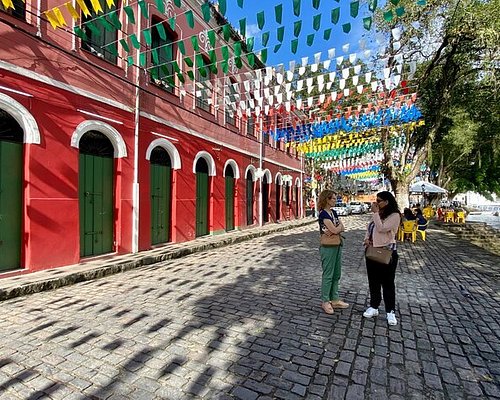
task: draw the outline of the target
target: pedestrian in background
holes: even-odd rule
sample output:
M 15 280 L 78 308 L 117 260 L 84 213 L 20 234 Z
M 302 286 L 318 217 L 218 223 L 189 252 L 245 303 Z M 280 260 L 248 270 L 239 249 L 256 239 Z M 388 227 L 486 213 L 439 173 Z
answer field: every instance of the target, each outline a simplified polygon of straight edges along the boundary
M 325 313 L 330 314 L 334 314 L 334 308 L 346 308 L 350 305 L 339 299 L 339 281 L 341 277 L 341 267 L 342 245 L 332 246 L 320 245 L 320 253 L 322 265 L 322 278 L 321 293 L 322 307 Z M 340 235 L 345 229 L 337 214 L 332 208 L 335 205 L 336 199 L 335 193 L 330 190 L 325 190 L 320 193 L 318 203 L 319 214 L 318 218 L 320 233 L 322 235 Z
M 384 191 L 377 194 L 376 202 L 372 203 L 373 216 L 365 235 L 364 246 L 383 247 L 392 250 L 392 256 L 388 265 L 377 262 L 372 260 L 366 259 L 366 263 L 370 295 L 370 307 L 364 312 L 363 316 L 367 318 L 375 317 L 379 315 L 378 309 L 382 299 L 381 290 L 382 289 L 385 308 L 387 315 L 387 320 L 389 325 L 397 325 L 397 320 L 395 316 L 395 276 L 398 260 L 398 256 L 396 248 L 396 236 L 401 220 L 401 215 L 396 201 L 393 195 L 389 191 Z

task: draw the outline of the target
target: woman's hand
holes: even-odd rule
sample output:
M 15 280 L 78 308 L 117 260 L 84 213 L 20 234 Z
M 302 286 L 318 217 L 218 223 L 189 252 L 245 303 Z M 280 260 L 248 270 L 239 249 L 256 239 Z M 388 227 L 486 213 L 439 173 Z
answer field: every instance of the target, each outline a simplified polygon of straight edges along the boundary
M 368 239 L 365 239 L 363 243 L 364 247 L 366 248 L 370 246 L 372 246 L 372 242 Z
M 378 213 L 379 211 L 379 206 L 377 202 L 372 202 L 371 207 L 372 212 L 374 213 Z

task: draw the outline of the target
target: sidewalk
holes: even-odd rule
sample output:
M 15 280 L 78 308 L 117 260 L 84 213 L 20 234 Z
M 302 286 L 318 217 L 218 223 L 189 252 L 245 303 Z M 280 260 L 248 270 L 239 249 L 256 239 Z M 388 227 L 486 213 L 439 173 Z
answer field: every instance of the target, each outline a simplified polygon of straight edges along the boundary
M 260 227 L 247 229 L 239 231 L 234 231 L 219 235 L 202 237 L 188 242 L 170 244 L 157 248 L 135 254 L 101 257 L 77 264 L 36 272 L 19 275 L 0 279 L 0 301 L 39 292 L 50 290 L 80 282 L 96 279 L 133 269 L 141 266 L 148 265 L 167 260 L 179 258 L 194 253 L 238 243 L 255 238 L 313 223 L 317 220 L 309 217 L 297 220 L 287 221 L 271 224 Z

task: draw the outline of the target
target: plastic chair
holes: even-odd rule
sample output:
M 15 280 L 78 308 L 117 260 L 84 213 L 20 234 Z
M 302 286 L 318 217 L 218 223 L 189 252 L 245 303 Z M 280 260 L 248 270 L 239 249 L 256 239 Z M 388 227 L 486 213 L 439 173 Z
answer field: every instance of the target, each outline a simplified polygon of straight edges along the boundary
M 459 211 L 456 213 L 455 222 L 458 223 L 465 223 L 465 213 L 463 211 Z
M 423 217 L 427 219 L 427 220 L 431 219 L 434 215 L 434 210 L 432 208 L 428 207 L 427 207 L 422 210 Z
M 444 216 L 444 222 L 454 222 L 455 218 L 455 215 L 453 211 L 447 211 Z
M 418 228 L 423 227 L 427 227 L 429 223 L 429 221 L 428 221 L 423 225 L 419 225 L 417 226 L 417 231 L 421 236 L 422 240 L 425 241 L 426 239 L 426 230 L 422 230 L 418 229 Z
M 405 221 L 403 222 L 402 231 L 402 235 L 403 241 L 407 233 L 411 235 L 412 242 L 416 242 L 416 236 L 417 226 L 416 221 Z

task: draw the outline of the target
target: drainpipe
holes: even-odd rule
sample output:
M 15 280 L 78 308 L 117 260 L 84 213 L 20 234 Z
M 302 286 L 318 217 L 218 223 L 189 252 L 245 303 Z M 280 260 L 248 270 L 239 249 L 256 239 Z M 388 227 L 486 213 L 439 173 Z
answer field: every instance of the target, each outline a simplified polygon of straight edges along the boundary
M 132 253 L 137 253 L 139 250 L 139 193 L 139 170 L 138 172 L 139 164 L 139 136 L 140 106 L 140 78 L 142 70 L 138 69 L 135 79 L 135 105 L 134 128 L 134 165 L 133 182 L 132 205 L 133 210 L 132 221 Z M 141 18 L 138 18 L 137 25 L 137 37 L 140 41 L 141 22 Z M 140 56 L 139 48 L 136 52 L 137 61 Z
M 304 162 L 304 158 L 302 154 L 301 156 L 301 161 L 300 180 L 300 199 L 299 203 L 300 207 L 300 217 L 303 218 L 304 216 L 303 197 L 303 178 Z
M 259 226 L 263 226 L 263 196 L 262 192 L 263 188 L 263 136 L 262 128 L 263 130 L 263 123 L 262 118 L 260 118 L 259 129 L 260 133 L 259 154 L 259 183 L 260 187 L 259 194 Z

